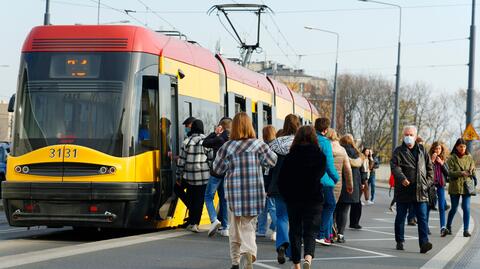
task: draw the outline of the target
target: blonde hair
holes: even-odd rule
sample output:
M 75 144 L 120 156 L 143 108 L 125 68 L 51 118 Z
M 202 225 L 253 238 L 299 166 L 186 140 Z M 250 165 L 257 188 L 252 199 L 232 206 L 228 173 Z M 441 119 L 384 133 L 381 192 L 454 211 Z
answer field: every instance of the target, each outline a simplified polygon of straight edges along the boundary
M 264 141 L 265 142 L 269 142 L 275 139 L 276 137 L 276 131 L 273 125 L 268 125 L 264 127 L 262 131 L 262 137 Z
M 232 119 L 228 118 L 223 118 L 219 123 L 220 127 L 221 125 L 223 129 L 229 131 L 230 133 L 232 126 Z
M 338 141 L 340 140 L 336 132 L 333 128 L 328 128 L 327 131 L 326 136 L 329 140 L 334 141 Z
M 356 146 L 354 140 L 353 136 L 351 134 L 347 134 L 343 136 L 342 136 L 340 140 L 340 143 L 342 146 L 349 145 L 353 147 L 357 154 L 361 154 L 361 153 Z
M 237 113 L 233 119 L 232 126 L 232 131 L 230 137 L 231 140 L 245 140 L 247 139 L 256 138 L 256 134 L 253 127 L 252 122 L 249 116 L 244 112 L 239 112 L 241 113 Z

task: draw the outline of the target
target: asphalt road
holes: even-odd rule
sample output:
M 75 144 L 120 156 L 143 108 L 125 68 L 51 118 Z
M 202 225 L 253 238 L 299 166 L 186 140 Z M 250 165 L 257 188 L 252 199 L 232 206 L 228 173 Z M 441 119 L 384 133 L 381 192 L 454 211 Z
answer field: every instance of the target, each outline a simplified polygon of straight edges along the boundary
M 31 269 L 46 268 L 50 269 L 61 268 L 113 268 L 117 269 L 128 268 L 230 268 L 228 238 L 220 237 L 208 238 L 205 232 L 197 234 L 186 232 L 182 229 L 156 232 L 133 232 L 129 231 L 120 233 L 88 232 L 80 233 L 69 228 L 57 229 L 49 229 L 42 227 L 29 229 L 9 227 L 2 214 L 0 218 L 0 268 L 12 268 Z M 353 268 L 357 269 L 388 268 L 468 268 L 468 264 L 461 267 L 463 258 L 469 255 L 478 255 L 478 248 L 471 254 L 467 250 L 474 249 L 477 233 L 469 240 L 456 234 L 461 225 L 461 217 L 457 216 L 454 223 L 454 235 L 442 239 L 439 234 L 438 212 L 432 211 L 430 218 L 430 226 L 432 233 L 430 239 L 433 244 L 433 250 L 426 254 L 420 254 L 416 227 L 406 226 L 406 236 L 405 251 L 395 251 L 393 228 L 394 213 L 388 210 L 389 199 L 386 189 L 378 189 L 376 204 L 364 207 L 361 222 L 362 230 L 348 229 L 345 233 L 347 243 L 328 246 L 317 246 L 316 255 L 312 268 Z M 254 264 L 254 268 L 291 268 L 291 262 L 280 266 L 276 261 L 274 242 L 265 238 L 257 238 L 259 260 Z M 478 216 L 478 211 L 474 208 L 472 216 Z M 460 251 L 457 255 L 455 251 Z

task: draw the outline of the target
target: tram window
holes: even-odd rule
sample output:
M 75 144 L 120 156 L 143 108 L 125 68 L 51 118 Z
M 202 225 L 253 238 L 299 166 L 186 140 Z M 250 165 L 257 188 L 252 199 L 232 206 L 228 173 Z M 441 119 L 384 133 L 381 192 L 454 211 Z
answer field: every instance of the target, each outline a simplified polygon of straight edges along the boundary
M 264 105 L 263 108 L 263 122 L 264 126 L 271 124 L 272 124 L 272 107 L 267 105 Z
M 235 113 L 244 112 L 246 111 L 246 103 L 245 98 L 239 96 L 235 96 Z
M 183 118 L 181 119 L 187 119 L 187 118 L 192 116 L 192 103 L 190 102 L 184 101 L 183 106 Z
M 157 147 L 158 143 L 158 100 L 158 78 L 151 76 L 143 76 L 142 88 L 141 107 L 139 125 L 138 139 L 140 146 L 140 153 Z

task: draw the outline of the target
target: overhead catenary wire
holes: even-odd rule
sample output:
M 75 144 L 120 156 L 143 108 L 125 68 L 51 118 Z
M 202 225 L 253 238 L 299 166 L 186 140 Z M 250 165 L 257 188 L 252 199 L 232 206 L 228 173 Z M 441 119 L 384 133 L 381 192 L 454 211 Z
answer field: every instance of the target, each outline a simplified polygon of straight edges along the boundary
M 153 10 L 146 4 L 141 0 L 136 0 L 140 3 L 146 8 L 147 12 L 149 11 L 161 20 L 166 23 L 175 30 L 178 30 L 174 25 L 167 20 L 160 16 L 157 12 Z
M 100 5 L 105 8 L 118 12 L 122 14 L 126 15 L 140 24 L 148 28 L 149 28 L 148 25 L 145 24 L 140 20 L 133 16 L 134 15 L 129 14 L 128 10 L 115 8 L 104 3 L 101 3 L 100 1 Z M 90 2 L 97 4 L 99 3 L 98 0 L 90 0 Z

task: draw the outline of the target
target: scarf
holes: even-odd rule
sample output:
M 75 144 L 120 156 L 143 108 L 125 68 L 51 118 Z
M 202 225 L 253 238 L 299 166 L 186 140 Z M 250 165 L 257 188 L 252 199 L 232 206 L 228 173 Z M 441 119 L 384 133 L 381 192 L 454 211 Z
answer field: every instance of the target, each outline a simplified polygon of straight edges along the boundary
M 434 181 L 435 185 L 442 187 L 446 186 L 445 185 L 444 177 L 443 176 L 442 172 L 442 168 L 440 164 L 436 163 L 434 163 Z

